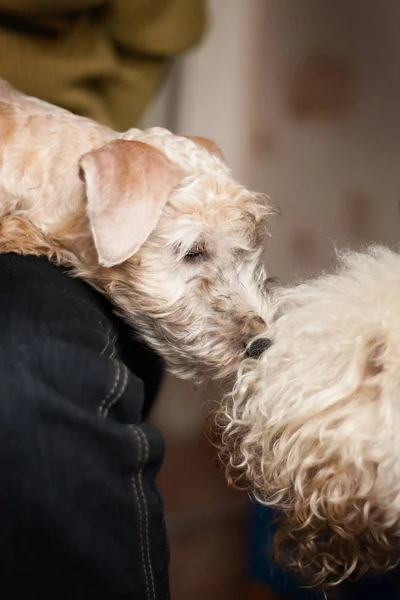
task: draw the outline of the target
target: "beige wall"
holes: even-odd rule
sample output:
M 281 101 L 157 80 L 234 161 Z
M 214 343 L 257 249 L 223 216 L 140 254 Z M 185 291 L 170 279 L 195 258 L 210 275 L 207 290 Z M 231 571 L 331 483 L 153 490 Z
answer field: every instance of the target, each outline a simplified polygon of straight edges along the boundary
M 236 176 L 247 184 L 268 193 L 283 212 L 281 223 L 272 225 L 277 239 L 271 246 L 269 261 L 271 270 L 288 280 L 293 273 L 302 274 L 328 264 L 335 243 L 356 246 L 368 241 L 386 241 L 397 244 L 399 222 L 400 177 L 396 174 L 400 127 L 399 109 L 400 95 L 400 4 L 395 0 L 211 0 L 212 26 L 203 46 L 180 62 L 180 89 L 174 91 L 174 129 L 181 133 L 193 132 L 214 137 L 222 147 Z
M 258 2 L 260 11 L 257 60 L 259 76 L 255 95 L 250 147 L 254 166 L 251 177 L 253 184 L 268 192 L 276 203 L 282 207 L 284 217 L 275 229 L 276 241 L 271 247 L 270 268 L 290 279 L 294 274 L 307 274 L 328 264 L 335 244 L 358 246 L 372 242 L 398 243 L 400 219 L 398 208 L 400 181 L 397 169 L 400 140 L 400 4 L 394 0 L 284 0 Z

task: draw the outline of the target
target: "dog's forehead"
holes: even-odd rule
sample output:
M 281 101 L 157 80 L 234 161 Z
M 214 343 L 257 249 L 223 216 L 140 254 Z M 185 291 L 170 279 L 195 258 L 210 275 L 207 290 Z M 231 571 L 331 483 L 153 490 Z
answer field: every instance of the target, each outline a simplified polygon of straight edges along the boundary
M 221 175 L 231 178 L 230 170 L 223 160 L 218 156 L 210 152 L 192 140 L 186 137 L 175 135 L 166 129 L 158 127 L 154 127 L 142 131 L 135 129 L 128 132 L 123 136 L 127 139 L 133 139 L 144 142 L 162 151 L 169 159 L 182 167 L 189 174 L 200 173 L 204 173 L 216 176 Z
M 183 168 L 187 176 L 171 197 L 166 212 L 176 222 L 180 219 L 181 226 L 185 225 L 185 229 L 200 229 L 206 227 L 222 227 L 233 230 L 237 229 L 239 222 L 241 230 L 248 229 L 253 230 L 256 224 L 263 222 L 265 217 L 270 211 L 263 198 L 258 194 L 254 194 L 235 181 L 229 168 L 221 157 L 209 151 L 189 138 L 175 135 L 165 128 L 154 127 L 146 130 L 133 129 L 123 135 L 128 139 L 134 139 L 151 145 L 164 153 L 169 159 Z

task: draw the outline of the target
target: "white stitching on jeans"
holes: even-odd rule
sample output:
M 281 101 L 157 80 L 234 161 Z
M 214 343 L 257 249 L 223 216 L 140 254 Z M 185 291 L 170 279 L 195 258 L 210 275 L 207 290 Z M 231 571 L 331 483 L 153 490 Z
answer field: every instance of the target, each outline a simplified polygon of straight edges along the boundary
M 153 573 L 151 561 L 150 551 L 149 528 L 149 524 L 147 504 L 142 482 L 142 470 L 140 469 L 138 474 L 138 478 L 140 490 L 143 501 L 144 510 L 145 518 L 145 530 L 146 552 L 152 590 L 153 599 L 156 600 L 156 596 Z M 139 439 L 143 438 L 145 445 L 145 455 L 144 462 L 146 463 L 148 459 L 149 453 L 149 447 L 147 438 L 145 434 L 142 429 L 138 428 L 134 428 L 131 426 L 136 435 Z
M 127 425 L 133 432 L 138 442 L 139 457 L 136 467 L 138 471 L 137 475 L 133 472 L 131 479 L 133 489 L 139 515 L 139 530 L 142 561 L 145 579 L 146 593 L 147 599 L 150 600 L 150 591 L 148 573 L 148 569 L 150 574 L 152 590 L 152 599 L 156 600 L 156 596 L 154 582 L 153 573 L 151 567 L 148 534 L 148 517 L 147 506 L 144 494 L 141 475 L 142 475 L 142 450 L 143 446 L 141 438 L 133 425 Z M 122 366 L 124 373 L 124 377 L 122 385 L 118 394 L 113 397 L 118 387 L 121 373 L 119 362 L 115 363 L 117 368 L 112 388 L 102 402 L 99 408 L 99 414 L 106 419 L 110 409 L 117 402 L 124 392 L 126 388 L 128 380 L 128 370 L 124 364 Z M 136 475 L 143 500 L 144 512 L 142 509 L 138 491 L 138 487 L 135 480 Z M 145 436 L 145 462 L 147 462 L 149 452 L 147 440 Z M 145 524 L 146 540 L 146 553 L 145 550 L 143 531 Z M 147 556 L 147 565 L 146 562 L 146 554 Z
M 114 359 L 116 355 L 117 351 L 114 344 L 116 337 L 113 341 L 112 339 L 112 347 L 111 352 L 109 356 L 110 359 Z
M 121 388 L 119 392 L 115 397 L 111 399 L 107 406 L 103 406 L 103 409 L 102 414 L 103 418 L 106 418 L 109 412 L 109 411 L 116 403 L 121 397 L 125 391 L 127 385 L 128 379 L 128 371 L 125 365 L 124 364 L 122 365 L 124 372 L 124 377 L 123 382 Z
M 107 333 L 107 338 L 106 343 L 100 354 L 102 355 L 106 355 L 109 359 L 113 359 L 115 357 L 116 353 L 115 343 L 118 337 L 118 333 L 114 333 L 113 336 L 110 335 L 113 330 L 113 326 L 111 326 Z M 110 350 L 112 351 L 108 354 L 107 349 L 108 351 L 109 346 L 111 346 Z
M 105 345 L 103 349 L 100 354 L 102 355 L 105 354 L 106 350 L 107 350 L 109 345 L 111 342 L 110 334 L 112 330 L 112 327 L 108 330 L 107 335 L 107 340 Z
M 106 396 L 102 401 L 98 409 L 98 412 L 101 417 L 103 414 L 104 408 L 109 400 L 112 398 L 117 389 L 120 378 L 120 366 L 118 360 L 115 364 L 116 366 L 116 370 L 114 379 L 113 384 L 111 389 Z
M 142 560 L 143 569 L 145 577 L 146 595 L 148 600 L 150 599 L 150 594 L 148 578 L 147 570 L 146 565 L 143 538 L 143 516 L 135 479 L 135 472 L 133 472 L 131 479 L 135 497 L 138 508 L 139 516 L 139 525 L 140 541 Z M 137 434 L 133 426 L 129 425 L 129 427 L 136 435 L 138 442 L 139 456 L 137 465 L 138 471 L 138 478 L 141 471 L 142 445 L 141 440 Z

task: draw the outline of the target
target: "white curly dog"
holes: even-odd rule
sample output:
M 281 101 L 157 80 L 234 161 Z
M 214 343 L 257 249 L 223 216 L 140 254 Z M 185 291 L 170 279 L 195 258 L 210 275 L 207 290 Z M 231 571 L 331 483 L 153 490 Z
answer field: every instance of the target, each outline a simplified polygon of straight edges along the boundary
M 233 392 L 227 395 L 216 415 L 213 434 L 229 480 L 252 490 L 258 500 L 279 510 L 280 518 L 274 553 L 284 565 L 299 572 L 308 583 L 324 586 L 337 583 L 347 577 L 360 575 L 369 570 L 384 570 L 396 566 L 400 555 L 400 254 L 383 247 L 373 247 L 364 253 L 346 253 L 342 255 L 336 272 L 285 290 L 277 289 L 267 317 L 271 345 L 258 360 L 247 359 L 240 367 Z

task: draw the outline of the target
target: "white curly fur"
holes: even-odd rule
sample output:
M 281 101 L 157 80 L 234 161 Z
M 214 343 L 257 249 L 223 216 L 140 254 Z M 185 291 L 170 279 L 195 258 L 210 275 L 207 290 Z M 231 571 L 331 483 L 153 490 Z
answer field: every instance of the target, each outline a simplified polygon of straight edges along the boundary
M 359 575 L 370 569 L 387 569 L 398 563 L 400 540 L 400 255 L 384 247 L 373 247 L 364 253 L 341 254 L 337 272 L 285 290 L 277 290 L 268 316 L 271 347 L 257 360 L 246 360 L 239 369 L 233 392 L 226 397 L 216 417 L 217 444 L 229 478 L 235 483 L 250 488 L 258 500 L 279 510 L 282 515 L 276 538 L 276 554 L 285 565 L 300 572 L 309 583 L 319 585 L 334 584 L 351 575 Z

